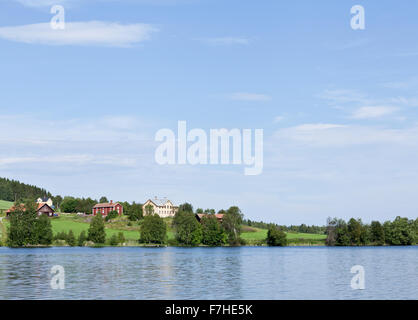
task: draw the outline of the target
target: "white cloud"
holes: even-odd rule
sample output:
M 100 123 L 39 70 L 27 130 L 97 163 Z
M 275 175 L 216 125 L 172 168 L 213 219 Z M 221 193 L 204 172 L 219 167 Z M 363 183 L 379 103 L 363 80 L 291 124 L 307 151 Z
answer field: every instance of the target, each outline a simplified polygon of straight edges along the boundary
M 36 7 L 51 6 L 60 4 L 62 5 L 68 3 L 68 0 L 15 0 L 25 6 L 30 7 Z
M 267 95 L 263 94 L 254 93 L 238 92 L 237 93 L 233 93 L 228 96 L 230 100 L 245 101 L 270 101 L 271 99 L 271 97 Z
M 377 118 L 392 114 L 400 109 L 396 107 L 384 106 L 365 106 L 359 108 L 353 112 L 352 117 L 352 118 L 357 119 L 364 119 Z
M 5 166 L 9 165 L 34 163 L 51 164 L 53 163 L 79 165 L 98 165 L 100 164 L 105 165 L 128 166 L 134 166 L 136 162 L 136 159 L 127 158 L 123 157 L 109 156 L 96 156 L 88 154 L 71 154 L 69 155 L 64 155 L 34 156 L 12 157 L 6 157 L 0 158 L 0 166 Z
M 123 47 L 128 47 L 149 39 L 152 33 L 159 30 L 148 24 L 134 24 L 124 25 L 117 23 L 93 21 L 87 22 L 66 22 L 64 30 L 55 30 L 51 28 L 50 23 L 43 23 L 27 25 L 6 27 L 0 27 L 0 38 L 13 41 L 34 44 L 59 45 L 83 45 Z
M 275 123 L 277 123 L 282 121 L 286 118 L 283 116 L 276 116 L 274 120 Z
M 346 125 L 332 124 L 326 124 L 320 123 L 318 124 L 305 124 L 294 127 L 295 130 L 300 131 L 307 131 L 326 130 L 330 129 L 341 128 L 346 127 Z
M 275 142 L 290 143 L 290 145 L 300 144 L 307 145 L 314 147 L 344 147 L 358 145 L 370 145 L 375 144 L 386 145 L 393 144 L 398 146 L 402 145 L 407 146 L 418 146 L 418 127 L 416 126 L 407 128 L 397 129 L 383 128 L 367 126 L 346 125 L 334 124 L 304 124 L 302 125 L 280 129 L 273 135 Z
M 100 2 L 123 2 L 118 0 L 14 0 L 20 3 L 25 6 L 30 7 L 43 7 L 55 5 L 59 4 L 64 5 L 67 7 L 70 6 L 75 5 L 79 6 L 87 2 L 98 2 L 100 5 Z M 199 0 L 123 0 L 124 3 L 129 3 L 151 5 L 171 5 L 184 4 L 182 3 L 189 4 L 195 2 Z
M 199 40 L 209 45 L 219 46 L 222 45 L 247 45 L 250 43 L 249 39 L 240 37 L 221 37 L 217 38 L 207 38 L 201 39 Z
M 369 101 L 366 97 L 366 96 L 358 92 L 353 90 L 336 89 L 334 90 L 326 90 L 322 93 L 318 95 L 319 98 L 327 100 L 332 105 L 344 104 L 349 103 L 365 103 Z

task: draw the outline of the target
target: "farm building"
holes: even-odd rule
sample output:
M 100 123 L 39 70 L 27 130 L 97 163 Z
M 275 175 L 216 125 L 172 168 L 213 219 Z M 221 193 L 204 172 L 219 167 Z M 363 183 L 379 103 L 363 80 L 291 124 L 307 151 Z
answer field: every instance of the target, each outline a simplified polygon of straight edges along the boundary
M 55 216 L 54 215 L 54 209 L 50 207 L 47 203 L 38 203 L 37 207 L 36 212 L 38 216 L 42 215 L 46 215 L 49 217 Z M 17 210 L 15 206 L 14 205 L 6 211 L 6 216 L 9 216 L 11 212 L 12 213 Z M 20 204 L 20 210 L 26 211 L 24 204 Z
M 154 214 L 158 214 L 161 217 L 174 217 L 174 216 L 178 210 L 178 206 L 174 206 L 172 202 L 166 198 L 162 199 L 157 199 L 159 198 L 155 197 L 154 200 L 149 199 L 144 203 L 143 208 L 143 212 L 144 216 L 147 215 L 147 207 L 151 205 Z
M 203 217 L 208 216 L 208 214 L 197 214 L 195 215 L 197 220 L 199 221 L 197 222 L 202 222 L 200 221 L 204 218 Z M 215 214 L 214 216 L 216 217 L 218 222 L 222 223 L 224 215 L 225 214 Z
M 54 209 L 46 203 L 39 203 L 38 206 L 37 211 L 36 211 L 38 215 L 39 216 L 43 214 L 43 215 L 47 215 L 48 217 L 52 217 L 54 214 Z
M 118 202 L 114 203 L 111 199 L 110 203 L 100 203 L 95 205 L 92 209 L 93 216 L 99 213 L 103 216 L 107 216 L 111 211 L 115 211 L 120 215 L 124 214 L 123 213 L 123 206 L 119 203 Z

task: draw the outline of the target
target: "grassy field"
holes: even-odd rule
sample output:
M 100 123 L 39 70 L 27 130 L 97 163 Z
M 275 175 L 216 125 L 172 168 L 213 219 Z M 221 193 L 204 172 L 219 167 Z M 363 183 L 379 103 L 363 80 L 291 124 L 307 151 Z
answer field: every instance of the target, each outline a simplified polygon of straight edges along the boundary
M 8 201 L 0 200 L 0 210 L 8 210 L 13 204 L 13 202 Z
M 5 215 L 5 211 L 9 209 L 13 204 L 13 202 L 8 201 L 0 200 L 0 217 L 4 217 Z M 2 222 L 0 222 L 0 241 L 1 243 L 5 242 L 6 238 L 6 228 Z
M 91 217 L 82 217 L 72 214 L 70 215 L 62 215 L 51 219 L 51 222 L 54 235 L 60 232 L 67 232 L 71 229 L 77 238 L 82 231 L 88 232 L 89 224 Z M 139 239 L 140 235 L 139 231 L 140 227 L 139 222 L 134 222 L 128 223 L 127 217 L 121 217 L 109 222 L 105 223 L 107 238 L 122 231 L 126 240 L 132 244 L 133 244 Z M 287 237 L 290 245 L 319 245 L 323 244 L 326 236 L 317 234 L 291 233 L 287 233 Z M 267 234 L 267 230 L 263 229 L 248 227 L 244 226 L 241 236 L 247 243 L 249 245 L 260 245 L 264 244 Z M 168 239 L 174 239 L 174 233 L 171 227 L 172 219 L 168 218 L 164 219 L 168 227 Z M 3 219 L 4 231 L 9 222 Z
M 287 238 L 290 245 L 295 244 L 305 244 L 309 245 L 314 244 L 321 244 L 325 241 L 326 235 L 317 234 L 297 233 L 287 233 Z M 244 227 L 244 231 L 241 235 L 242 238 L 247 241 L 248 244 L 260 244 L 266 239 L 267 235 L 267 230 L 265 229 L 254 228 L 248 227 Z

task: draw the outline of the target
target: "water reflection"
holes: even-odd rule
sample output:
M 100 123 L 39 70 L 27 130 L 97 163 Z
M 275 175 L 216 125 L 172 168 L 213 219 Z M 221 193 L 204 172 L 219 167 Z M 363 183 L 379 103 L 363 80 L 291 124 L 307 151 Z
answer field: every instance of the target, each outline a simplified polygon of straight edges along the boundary
M 418 251 L 418 247 L 382 248 L 311 248 L 295 247 L 279 248 L 243 247 L 239 248 L 66 248 L 18 249 L 0 248 L 0 299 L 203 299 L 418 299 L 418 294 Z M 358 263 L 366 268 L 366 290 L 352 290 L 350 286 L 351 275 L 350 268 Z M 62 265 L 65 269 L 65 290 L 53 290 L 50 286 L 51 275 L 50 270 L 53 265 Z

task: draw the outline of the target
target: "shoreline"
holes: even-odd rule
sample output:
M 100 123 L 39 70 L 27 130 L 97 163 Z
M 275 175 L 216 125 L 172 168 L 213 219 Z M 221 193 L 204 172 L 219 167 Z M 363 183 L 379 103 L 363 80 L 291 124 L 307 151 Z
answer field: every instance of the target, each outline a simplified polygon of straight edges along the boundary
M 196 246 L 184 246 L 162 245 L 140 245 L 130 245 L 114 246 L 108 245 L 86 246 L 76 246 L 62 245 L 40 246 L 28 246 L 16 247 L 0 246 L 0 248 L 17 249 L 34 249 L 57 248 L 91 248 L 95 249 L 108 248 L 169 248 L 186 248 L 190 249 L 197 248 L 248 248 L 256 247 L 267 248 L 280 248 L 299 247 L 303 247 L 307 248 L 311 247 L 342 248 L 386 248 L 409 247 L 418 247 L 418 244 L 410 245 L 394 245 L 372 246 L 373 245 L 365 246 L 337 246 L 315 245 L 302 244 L 298 245 L 279 246 L 257 245 L 228 246 L 206 246 L 202 245 Z

